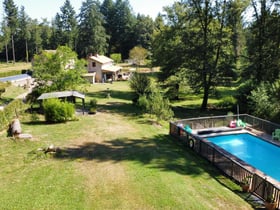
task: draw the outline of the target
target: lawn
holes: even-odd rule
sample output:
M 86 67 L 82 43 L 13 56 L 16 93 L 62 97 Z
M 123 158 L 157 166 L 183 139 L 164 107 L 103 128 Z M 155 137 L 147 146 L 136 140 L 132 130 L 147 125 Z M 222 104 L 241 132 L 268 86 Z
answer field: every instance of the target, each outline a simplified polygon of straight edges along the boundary
M 168 134 L 168 122 L 162 122 L 160 126 L 147 116 L 139 116 L 137 110 L 131 103 L 132 94 L 126 82 L 115 82 L 111 84 L 95 84 L 90 86 L 86 95 L 87 102 L 93 97 L 98 100 L 98 111 L 96 115 L 78 115 L 78 120 L 61 124 L 45 124 L 41 115 L 38 121 L 31 121 L 31 117 L 27 114 L 21 118 L 23 132 L 33 134 L 33 139 L 29 141 L 14 140 L 6 137 L 6 132 L 1 132 L 0 157 L 1 166 L 0 175 L 0 209 L 114 209 L 253 209 L 250 205 L 245 201 L 239 187 L 223 176 L 206 161 L 188 149 L 176 144 Z M 46 155 L 39 150 L 51 144 L 60 148 L 60 152 L 55 155 Z
M 11 63 L 0 63 L 0 72 L 6 72 L 18 70 L 26 70 L 31 69 L 31 63 L 21 62 L 16 62 L 15 64 Z

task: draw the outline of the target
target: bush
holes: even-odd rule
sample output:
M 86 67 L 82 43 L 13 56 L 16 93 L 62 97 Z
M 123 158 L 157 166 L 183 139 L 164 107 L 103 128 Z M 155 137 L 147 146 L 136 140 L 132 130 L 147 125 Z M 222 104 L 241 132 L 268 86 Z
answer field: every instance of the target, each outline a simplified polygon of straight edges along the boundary
M 169 100 L 164 98 L 162 94 L 158 91 L 154 91 L 150 96 L 149 105 L 149 109 L 150 113 L 155 115 L 157 118 L 157 120 L 167 120 L 171 119 L 174 115 L 174 114 L 170 106 Z
M 137 99 L 141 96 L 145 94 L 149 95 L 149 94 L 151 91 L 151 80 L 146 74 L 135 72 L 130 79 L 129 83 L 130 87 L 136 94 L 138 96 Z
M 89 114 L 95 114 L 97 110 L 97 100 L 95 99 L 91 99 L 89 104 L 90 106 L 89 110 Z
M 145 112 L 147 111 L 149 106 L 149 102 L 146 96 L 147 95 L 143 95 L 141 96 L 140 96 L 137 102 L 137 106 L 141 108 L 140 109 L 144 112 Z
M 58 99 L 48 99 L 43 102 L 43 104 L 45 120 L 50 123 L 54 123 L 65 122 L 73 119 L 74 114 L 75 110 L 74 105 L 70 103 L 66 102 L 62 102 Z

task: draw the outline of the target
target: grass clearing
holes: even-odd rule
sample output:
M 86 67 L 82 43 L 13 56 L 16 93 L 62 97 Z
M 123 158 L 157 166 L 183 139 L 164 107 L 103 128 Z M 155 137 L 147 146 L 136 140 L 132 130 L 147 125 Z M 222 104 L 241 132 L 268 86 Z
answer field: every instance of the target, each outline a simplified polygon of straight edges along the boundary
M 146 116 L 138 116 L 135 108 L 131 102 L 132 93 L 125 82 L 116 82 L 112 84 L 95 84 L 90 87 L 86 96 L 88 101 L 93 97 L 98 99 L 98 111 L 96 115 L 78 115 L 79 120 L 60 124 L 46 124 L 42 121 L 30 122 L 30 116 L 21 117 L 23 131 L 33 135 L 33 141 L 14 141 L 6 137 L 6 133 L 2 132 L 0 138 L 0 160 L 1 164 L 0 179 L 0 209 L 155 209 L 252 209 L 239 193 L 239 187 L 224 177 L 206 161 L 198 156 L 190 150 L 174 143 L 168 133 L 168 122 L 164 122 L 159 126 Z M 47 147 L 50 143 L 61 148 L 61 152 L 54 156 L 46 155 L 37 151 L 37 148 Z M 107 88 L 109 88 L 111 97 L 107 98 Z
M 0 72 L 7 72 L 17 70 L 27 70 L 32 68 L 31 63 L 21 62 L 16 62 L 15 64 L 13 63 L 0 63 Z

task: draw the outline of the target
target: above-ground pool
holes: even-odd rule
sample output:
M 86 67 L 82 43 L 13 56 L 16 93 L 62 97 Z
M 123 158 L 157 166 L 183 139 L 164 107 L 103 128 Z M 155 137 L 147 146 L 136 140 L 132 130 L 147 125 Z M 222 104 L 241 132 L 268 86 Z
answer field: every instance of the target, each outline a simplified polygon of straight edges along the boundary
M 206 139 L 230 153 L 245 162 L 280 182 L 280 147 L 270 143 L 262 139 L 247 133 L 240 134 L 224 135 L 212 137 L 206 137 Z

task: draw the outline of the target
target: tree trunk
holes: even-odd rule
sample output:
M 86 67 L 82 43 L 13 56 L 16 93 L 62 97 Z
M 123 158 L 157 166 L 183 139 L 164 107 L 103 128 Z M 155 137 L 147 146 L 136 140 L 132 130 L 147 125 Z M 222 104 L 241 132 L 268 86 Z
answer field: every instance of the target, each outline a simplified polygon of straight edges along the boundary
M 26 63 L 28 63 L 29 59 L 28 46 L 27 40 L 25 40 L 26 56 Z
M 12 40 L 12 48 L 13 60 L 14 65 L 15 63 L 15 52 L 14 43 L 13 34 L 11 38 Z
M 202 100 L 201 110 L 206 110 L 207 108 L 209 93 L 209 86 L 205 84 L 204 87 L 203 102 Z
M 8 63 L 9 62 L 8 51 L 8 45 L 7 44 L 5 45 L 6 51 L 6 62 Z

